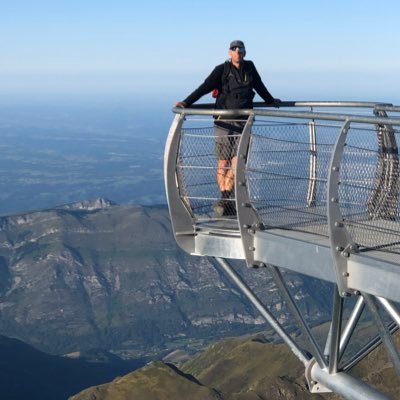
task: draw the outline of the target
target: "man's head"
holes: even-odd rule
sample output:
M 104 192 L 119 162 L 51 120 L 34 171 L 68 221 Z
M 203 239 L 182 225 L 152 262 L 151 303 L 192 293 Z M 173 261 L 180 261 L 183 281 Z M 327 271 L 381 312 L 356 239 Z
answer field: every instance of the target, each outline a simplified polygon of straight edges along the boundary
M 230 43 L 229 50 L 229 56 L 234 64 L 239 63 L 242 61 L 246 54 L 245 46 L 242 40 L 235 40 Z

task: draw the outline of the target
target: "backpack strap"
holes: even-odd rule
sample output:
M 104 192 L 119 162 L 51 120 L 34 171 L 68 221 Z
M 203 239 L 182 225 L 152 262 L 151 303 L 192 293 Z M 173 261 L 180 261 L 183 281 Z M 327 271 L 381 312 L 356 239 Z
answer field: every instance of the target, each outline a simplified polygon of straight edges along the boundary
M 225 60 L 223 73 L 221 78 L 221 82 L 223 85 L 228 78 L 230 71 L 231 67 L 231 63 L 228 59 L 228 61 L 226 61 Z
M 221 76 L 221 80 L 218 86 L 219 87 L 214 88 L 211 93 L 213 98 L 218 98 L 222 91 L 222 89 L 228 79 L 228 78 L 230 71 L 230 61 L 228 60 L 229 61 L 225 61 L 224 64 L 223 72 Z
M 223 72 L 221 78 L 220 86 L 219 90 L 219 94 L 221 94 L 223 91 L 224 86 L 226 89 L 226 84 L 228 80 L 229 75 L 231 71 L 231 62 L 228 60 L 224 62 L 224 67 Z M 226 95 L 226 92 L 225 93 Z

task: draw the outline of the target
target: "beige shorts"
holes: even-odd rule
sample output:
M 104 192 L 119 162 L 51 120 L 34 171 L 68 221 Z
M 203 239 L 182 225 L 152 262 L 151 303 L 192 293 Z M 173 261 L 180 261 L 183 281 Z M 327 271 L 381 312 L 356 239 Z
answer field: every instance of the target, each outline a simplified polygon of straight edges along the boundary
M 218 160 L 229 160 L 236 156 L 240 139 L 245 123 L 246 122 L 238 122 L 236 121 L 228 123 L 220 122 L 219 121 L 214 125 L 215 143 L 215 152 Z

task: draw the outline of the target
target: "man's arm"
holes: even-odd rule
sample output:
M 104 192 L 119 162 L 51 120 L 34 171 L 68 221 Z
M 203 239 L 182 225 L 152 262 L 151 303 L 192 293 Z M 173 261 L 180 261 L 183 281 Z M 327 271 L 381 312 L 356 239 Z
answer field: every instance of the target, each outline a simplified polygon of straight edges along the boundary
M 270 104 L 271 103 L 275 103 L 275 99 L 274 98 L 267 89 L 263 82 L 262 81 L 260 76 L 257 70 L 256 69 L 254 63 L 253 65 L 253 86 L 256 91 L 265 102 Z
M 206 94 L 211 92 L 214 89 L 218 87 L 221 81 L 224 68 L 224 64 L 221 64 L 214 68 L 214 69 L 211 73 L 199 87 L 194 91 L 184 100 L 176 103 L 176 107 L 188 107 L 194 103 Z

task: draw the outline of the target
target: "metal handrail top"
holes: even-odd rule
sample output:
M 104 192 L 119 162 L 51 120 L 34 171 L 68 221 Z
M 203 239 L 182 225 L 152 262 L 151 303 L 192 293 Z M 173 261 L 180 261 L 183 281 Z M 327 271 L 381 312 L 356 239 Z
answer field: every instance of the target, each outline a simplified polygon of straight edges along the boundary
M 171 111 L 177 114 L 211 116 L 248 116 L 252 115 L 288 118 L 308 119 L 338 121 L 349 121 L 357 123 L 372 124 L 387 124 L 400 125 L 400 117 L 383 118 L 374 116 L 364 116 L 342 113 L 329 113 L 317 111 L 311 111 L 277 110 L 273 105 L 261 102 L 259 103 L 254 103 L 254 109 L 249 109 L 223 110 L 215 109 L 215 104 L 211 103 L 194 105 L 186 108 L 178 107 L 173 107 Z M 400 106 L 395 106 L 389 103 L 346 101 L 284 101 L 279 104 L 279 108 L 302 107 L 345 108 L 369 108 L 373 110 L 400 111 Z

